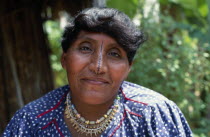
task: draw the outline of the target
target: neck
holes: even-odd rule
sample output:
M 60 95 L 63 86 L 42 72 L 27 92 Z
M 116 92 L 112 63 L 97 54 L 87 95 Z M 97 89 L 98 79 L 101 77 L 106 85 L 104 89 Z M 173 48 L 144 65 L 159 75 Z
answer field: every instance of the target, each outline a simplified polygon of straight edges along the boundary
M 71 100 L 79 114 L 86 119 L 86 120 L 95 121 L 100 118 L 105 114 L 106 114 L 109 109 L 113 104 L 116 97 L 115 95 L 111 100 L 105 103 L 101 104 L 88 104 L 84 102 L 81 100 L 73 98 Z

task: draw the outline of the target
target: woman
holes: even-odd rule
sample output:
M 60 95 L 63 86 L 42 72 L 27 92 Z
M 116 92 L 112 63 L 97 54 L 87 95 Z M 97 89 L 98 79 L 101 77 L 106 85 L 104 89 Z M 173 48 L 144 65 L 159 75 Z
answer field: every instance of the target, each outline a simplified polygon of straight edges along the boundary
M 192 136 L 191 131 L 183 115 L 178 107 L 171 101 L 156 92 L 135 84 L 124 81 L 129 73 L 135 53 L 138 48 L 145 40 L 144 34 L 136 28 L 129 18 L 124 14 L 115 9 L 105 8 L 90 8 L 79 13 L 71 24 L 67 26 L 63 36 L 62 44 L 63 52 L 61 62 L 64 69 L 66 70 L 69 83 L 68 85 L 52 91 L 47 94 L 43 97 L 30 103 L 16 113 L 8 125 L 3 136 L 57 136 L 88 137 L 96 137 L 100 136 L 105 137 L 132 137 L 136 136 L 143 137 L 179 137 Z

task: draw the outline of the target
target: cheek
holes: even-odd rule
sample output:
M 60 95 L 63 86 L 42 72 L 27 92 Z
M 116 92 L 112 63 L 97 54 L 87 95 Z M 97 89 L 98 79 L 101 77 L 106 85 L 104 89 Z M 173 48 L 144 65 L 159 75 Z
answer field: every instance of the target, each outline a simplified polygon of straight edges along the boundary
M 66 68 L 67 76 L 69 83 L 70 86 L 73 90 L 77 84 L 78 86 L 78 82 L 79 76 L 80 76 L 82 71 L 84 67 L 82 66 L 84 66 L 84 62 L 80 57 L 75 54 L 70 54 L 67 56 L 67 60 L 66 63 L 67 61 L 66 65 L 67 63 Z
M 127 78 L 127 76 L 129 72 L 129 65 L 122 63 L 124 64 L 115 64 L 114 67 L 113 65 L 111 70 L 110 68 L 111 74 L 111 76 L 114 82 L 116 82 L 116 81 L 120 83 Z
M 85 66 L 86 62 L 86 58 L 80 58 L 82 57 L 74 54 L 70 54 L 67 58 L 67 64 L 66 66 L 68 75 L 78 75 L 82 70 Z

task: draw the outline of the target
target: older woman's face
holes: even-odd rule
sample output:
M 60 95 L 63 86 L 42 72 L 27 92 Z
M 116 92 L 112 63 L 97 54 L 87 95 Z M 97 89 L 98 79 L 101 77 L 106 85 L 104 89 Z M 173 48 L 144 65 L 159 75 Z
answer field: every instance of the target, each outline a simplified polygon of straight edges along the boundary
M 127 57 L 126 53 L 117 43 L 114 39 L 105 34 L 101 33 L 97 33 L 81 31 L 78 36 L 75 42 L 71 46 L 66 53 L 63 53 L 62 58 L 62 64 L 64 69 L 66 69 L 69 83 L 72 95 L 72 98 L 82 101 L 89 104 L 99 104 L 106 103 L 113 100 L 113 99 L 117 93 L 120 86 L 122 82 L 127 76 L 130 70 L 130 66 Z

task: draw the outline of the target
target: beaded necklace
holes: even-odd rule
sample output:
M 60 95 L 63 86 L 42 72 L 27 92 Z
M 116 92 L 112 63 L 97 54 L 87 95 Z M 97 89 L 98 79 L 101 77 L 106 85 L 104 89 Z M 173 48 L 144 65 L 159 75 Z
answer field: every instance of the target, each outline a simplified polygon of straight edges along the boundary
M 66 116 L 69 120 L 72 125 L 77 132 L 82 134 L 84 133 L 87 135 L 93 136 L 93 135 L 97 136 L 97 135 L 102 133 L 108 126 L 112 120 L 114 116 L 118 111 L 120 97 L 118 95 L 114 101 L 113 105 L 111 107 L 104 116 L 99 119 L 98 119 L 95 121 L 91 121 L 87 120 L 79 114 L 74 106 L 71 101 L 70 97 L 70 93 L 68 93 L 66 101 L 66 106 L 67 104 L 65 111 Z

